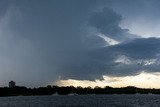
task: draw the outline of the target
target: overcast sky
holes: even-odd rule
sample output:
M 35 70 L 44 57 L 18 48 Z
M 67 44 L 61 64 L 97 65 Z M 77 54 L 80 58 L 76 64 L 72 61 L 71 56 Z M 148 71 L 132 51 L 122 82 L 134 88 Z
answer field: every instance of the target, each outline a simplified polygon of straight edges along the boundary
M 87 80 L 92 81 L 96 79 L 104 79 L 103 76 L 131 76 L 144 71 L 149 73 L 160 72 L 160 21 L 160 0 L 22 0 L 0 0 L 0 86 L 6 86 L 10 80 L 14 80 L 19 85 L 23 85 L 31 87 L 38 86 L 45 86 L 48 84 L 53 84 L 60 79 L 64 80 L 68 79 L 83 80 Z

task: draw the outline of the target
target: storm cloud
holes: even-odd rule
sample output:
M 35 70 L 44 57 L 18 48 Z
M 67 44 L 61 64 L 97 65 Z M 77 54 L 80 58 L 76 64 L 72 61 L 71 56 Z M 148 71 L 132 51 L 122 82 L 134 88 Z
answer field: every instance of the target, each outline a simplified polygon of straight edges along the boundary
M 111 9 L 107 7 L 104 7 L 100 12 L 96 12 L 92 13 L 92 15 L 90 17 L 89 21 L 89 25 L 94 27 L 101 33 L 109 37 L 118 41 L 123 41 L 129 38 L 134 38 L 134 36 L 137 37 L 134 35 L 130 34 L 128 31 L 128 29 L 123 29 L 119 26 L 122 20 L 123 19 L 121 15 L 117 14 L 116 12 Z
M 116 76 L 133 75 L 141 71 L 153 72 L 157 72 L 160 70 L 159 66 L 160 62 L 159 55 L 160 57 L 160 39 L 156 36 L 152 36 L 149 38 L 134 32 L 131 26 L 125 26 L 129 22 L 134 23 L 134 19 L 142 17 L 137 8 L 142 9 L 147 11 L 149 6 L 148 5 L 148 1 L 141 0 L 144 2 L 135 1 L 133 5 L 138 5 L 135 9 L 135 13 L 130 14 L 127 6 L 132 4 L 130 0 L 122 0 L 121 2 L 116 0 L 103 0 L 99 1 L 93 0 L 65 0 L 61 1 L 57 0 L 49 0 L 45 1 L 39 0 L 30 1 L 2 0 L 0 3 L 1 8 L 0 11 L 0 79 L 3 86 L 12 79 L 21 85 L 34 86 L 44 85 L 53 83 L 60 77 L 63 79 L 79 79 L 92 80 L 102 78 L 103 75 L 112 75 Z M 154 22 L 154 17 L 152 17 L 152 21 Z M 155 0 L 154 5 L 157 5 Z M 156 14 L 152 13 L 151 16 Z

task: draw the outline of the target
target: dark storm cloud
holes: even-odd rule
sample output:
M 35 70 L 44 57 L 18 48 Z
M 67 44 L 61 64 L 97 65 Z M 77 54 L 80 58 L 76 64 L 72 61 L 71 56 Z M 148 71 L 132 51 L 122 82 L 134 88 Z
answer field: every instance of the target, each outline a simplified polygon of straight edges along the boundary
M 91 79 L 100 78 L 104 75 L 129 75 L 141 70 L 151 70 L 149 71 L 159 70 L 159 66 L 154 64 L 146 66 L 136 61 L 140 59 L 141 60 L 155 59 L 158 58 L 159 48 L 159 39 L 155 38 L 150 38 L 146 39 L 140 38 L 135 39 L 136 35 L 130 34 L 128 29 L 122 29 L 119 25 L 123 19 L 123 15 L 116 12 L 114 6 L 112 10 L 112 5 L 118 1 L 105 0 L 107 1 L 81 0 L 65 0 L 61 1 L 57 0 L 51 0 L 45 1 L 41 0 L 27 1 L 20 1 L 18 2 L 13 0 L 12 2 L 7 2 L 1 1 L 2 3 L 6 3 L 4 10 L 0 10 L 0 55 L 0 64 L 1 72 L 0 77 L 4 80 L 9 81 L 9 79 L 15 80 L 22 84 L 29 85 L 42 85 L 50 83 L 58 79 L 59 75 L 63 78 L 86 79 Z M 97 36 L 99 33 L 121 42 L 120 44 L 104 47 L 107 43 L 103 38 Z M 135 60 L 135 62 L 127 65 L 115 62 L 119 55 L 124 55 L 131 60 Z
M 46 1 L 37 0 L 33 1 L 26 1 L 22 2 L 22 1 L 17 2 L 13 1 L 9 3 L 6 7 L 6 9 L 1 17 L 1 22 L 0 26 L 1 30 L 1 53 L 0 57 L 5 60 L 1 60 L 1 68 L 3 76 L 2 79 L 9 81 L 8 79 L 12 79 L 21 83 L 25 83 L 25 81 L 35 81 L 33 84 L 37 83 L 37 85 L 43 84 L 47 83 L 52 82 L 57 79 L 60 74 L 65 76 L 67 71 L 65 69 L 67 65 L 71 61 L 75 61 L 75 59 L 83 59 L 83 53 L 88 49 L 95 47 L 102 46 L 104 41 L 104 40 L 98 37 L 86 37 L 86 35 L 90 33 L 87 31 L 88 27 L 86 25 L 89 13 L 92 11 L 97 4 L 97 2 L 90 1 L 61 1 L 53 0 L 55 1 L 50 0 Z M 84 42 L 88 39 L 91 42 Z M 63 68 L 63 70 L 60 69 Z
M 103 11 L 97 12 L 92 13 L 92 15 L 90 17 L 89 21 L 89 25 L 90 25 L 98 29 L 99 32 L 106 35 L 107 36 L 117 40 L 121 41 L 125 40 L 131 36 L 128 35 L 132 35 L 128 33 L 128 29 L 122 29 L 119 25 L 122 20 L 122 16 L 116 13 L 116 12 L 109 8 L 106 7 L 101 10 Z
M 91 54 L 93 55 L 93 58 L 91 59 L 95 59 L 99 60 L 105 64 L 106 69 L 102 71 L 105 71 L 108 75 L 108 73 L 114 75 L 127 75 L 132 74 L 139 71 L 145 70 L 154 71 L 158 71 L 159 67 L 159 60 L 160 46 L 159 48 L 160 43 L 160 39 L 156 38 L 148 38 L 144 39 L 142 38 L 138 38 L 140 39 L 136 39 L 127 43 L 122 43 L 117 45 L 104 48 L 98 50 L 94 50 L 97 52 L 91 52 Z M 114 62 L 118 57 L 119 55 L 123 55 L 129 58 L 131 62 L 131 64 L 126 65 L 128 64 L 118 63 Z M 156 62 L 152 65 L 146 65 L 145 67 L 144 62 L 145 60 L 149 60 L 152 59 L 156 59 Z M 93 53 L 95 53 L 96 54 L 92 54 Z M 154 68 L 155 66 L 155 70 Z
M 138 38 L 140 39 L 136 39 L 127 43 L 122 43 L 118 45 L 111 47 L 110 50 L 115 51 L 117 51 L 117 53 L 126 55 L 127 56 L 131 57 L 135 59 L 144 59 L 157 57 L 156 56 L 160 51 L 159 43 L 160 45 L 160 39 L 158 38 Z
M 156 38 L 146 38 L 148 39 L 138 38 L 140 39 L 136 39 L 127 43 L 123 43 L 116 45 L 103 48 L 101 48 L 87 52 L 79 59 L 75 59 L 75 61 L 69 63 L 65 69 L 67 72 L 66 71 L 66 76 L 69 75 L 69 77 L 76 79 L 89 79 L 93 80 L 96 78 L 101 78 L 102 75 L 112 75 L 117 76 L 132 75 L 139 72 L 140 71 L 154 71 L 158 72 L 160 68 L 159 66 L 160 62 L 159 63 L 159 58 L 158 54 L 160 53 L 160 46 L 159 48 L 160 43 L 160 39 Z M 130 64 L 118 63 L 114 61 L 121 55 L 123 55 L 127 57 L 131 62 Z M 151 59 L 155 59 L 156 61 L 154 64 L 150 65 L 144 65 L 146 64 L 145 62 Z

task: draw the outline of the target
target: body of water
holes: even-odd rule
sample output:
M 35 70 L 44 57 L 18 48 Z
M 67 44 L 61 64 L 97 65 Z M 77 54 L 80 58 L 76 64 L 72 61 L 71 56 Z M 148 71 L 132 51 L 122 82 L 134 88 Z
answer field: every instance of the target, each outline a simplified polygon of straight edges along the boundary
M 123 95 L 70 95 L 62 96 L 58 95 L 50 96 L 25 96 L 7 97 L 0 97 L 0 107 L 160 107 L 160 95 L 125 95 L 121 94 Z

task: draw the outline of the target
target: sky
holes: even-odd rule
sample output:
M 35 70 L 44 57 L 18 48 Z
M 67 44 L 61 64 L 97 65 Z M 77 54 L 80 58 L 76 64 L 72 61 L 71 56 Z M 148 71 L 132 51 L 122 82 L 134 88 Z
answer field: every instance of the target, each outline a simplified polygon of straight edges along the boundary
M 47 84 L 65 86 L 69 85 L 78 86 L 78 85 L 85 86 L 91 86 L 93 87 L 97 85 L 102 87 L 107 85 L 115 87 L 119 87 L 131 85 L 139 87 L 152 88 L 160 88 L 159 84 L 160 78 L 160 15 L 159 11 L 160 7 L 160 0 L 24 0 L 26 1 L 18 0 L 0 0 L 0 86 L 7 86 L 10 80 L 14 81 L 19 85 L 30 87 L 46 86 Z M 151 83 L 148 86 L 147 83 Z

